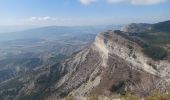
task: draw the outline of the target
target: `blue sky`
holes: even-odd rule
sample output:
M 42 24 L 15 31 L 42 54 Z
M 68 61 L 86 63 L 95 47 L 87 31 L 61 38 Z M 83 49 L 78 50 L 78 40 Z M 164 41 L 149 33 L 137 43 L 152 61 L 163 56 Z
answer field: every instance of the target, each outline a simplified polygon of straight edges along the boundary
M 109 24 L 125 24 L 133 22 L 144 22 L 153 23 L 170 19 L 170 1 L 168 0 L 0 0 L 0 25 L 35 25 L 39 26 L 44 25 L 57 25 L 61 26 L 66 25 L 88 25 Z

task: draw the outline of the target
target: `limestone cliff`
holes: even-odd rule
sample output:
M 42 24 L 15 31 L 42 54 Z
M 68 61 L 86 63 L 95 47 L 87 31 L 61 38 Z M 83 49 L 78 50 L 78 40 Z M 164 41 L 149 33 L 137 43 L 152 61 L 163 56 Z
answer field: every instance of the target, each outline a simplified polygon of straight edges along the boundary
M 120 94 L 124 92 L 129 91 L 134 94 L 144 96 L 149 94 L 154 91 L 158 91 L 163 92 L 170 90 L 169 78 L 170 74 L 169 75 L 170 69 L 170 63 L 165 60 L 159 61 L 155 61 L 148 57 L 143 54 L 141 46 L 133 40 L 130 36 L 123 32 L 121 34 L 114 31 L 108 31 L 102 33 L 97 36 L 94 43 L 89 47 L 76 54 L 71 58 L 62 63 L 62 66 L 67 69 L 67 73 L 63 76 L 55 86 L 55 91 L 52 95 L 47 98 L 47 100 L 51 100 L 59 97 L 63 97 L 69 94 L 80 97 L 89 96 L 94 94 L 101 95 L 113 95 Z

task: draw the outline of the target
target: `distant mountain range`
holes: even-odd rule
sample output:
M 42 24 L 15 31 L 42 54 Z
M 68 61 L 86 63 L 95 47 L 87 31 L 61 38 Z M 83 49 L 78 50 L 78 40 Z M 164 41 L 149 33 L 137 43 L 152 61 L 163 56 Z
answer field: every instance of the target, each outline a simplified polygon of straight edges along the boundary
M 62 37 L 66 38 L 67 36 L 71 37 L 70 36 L 86 34 L 96 34 L 102 31 L 110 29 L 119 29 L 123 26 L 121 25 L 107 25 L 105 26 L 50 26 L 37 28 L 24 30 L 24 31 L 8 32 L 2 33 L 1 31 L 0 34 L 1 39 L 0 41 L 7 40 L 13 40 L 22 39 L 39 38 L 48 39 L 48 38 L 52 39 L 51 38 L 55 39 L 54 38 Z

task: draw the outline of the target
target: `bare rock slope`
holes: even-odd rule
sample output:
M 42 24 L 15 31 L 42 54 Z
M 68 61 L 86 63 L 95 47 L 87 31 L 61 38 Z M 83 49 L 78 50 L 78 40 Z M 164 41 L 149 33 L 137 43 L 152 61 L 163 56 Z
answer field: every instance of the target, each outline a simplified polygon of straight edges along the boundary
M 170 63 L 166 60 L 156 61 L 146 56 L 142 51 L 142 47 L 132 38 L 124 32 L 120 33 L 116 31 L 109 31 L 102 33 L 97 36 L 95 41 L 90 47 L 83 50 L 76 54 L 72 57 L 61 64 L 63 69 L 64 67 L 66 71 L 64 76 L 60 78 L 58 82 L 53 86 L 54 90 L 52 94 L 45 99 L 50 100 L 54 100 L 59 97 L 64 97 L 68 95 L 72 95 L 81 97 L 82 96 L 88 96 L 96 94 L 97 95 L 107 95 L 122 94 L 128 92 L 130 92 L 136 95 L 144 96 L 148 95 L 154 91 L 166 92 L 170 90 L 169 78 L 170 74 Z

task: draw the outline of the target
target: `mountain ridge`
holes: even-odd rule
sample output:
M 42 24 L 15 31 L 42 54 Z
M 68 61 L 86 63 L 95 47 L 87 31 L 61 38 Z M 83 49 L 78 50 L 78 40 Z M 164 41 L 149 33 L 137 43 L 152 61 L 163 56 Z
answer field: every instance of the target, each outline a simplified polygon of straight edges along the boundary
M 144 51 L 145 48 L 151 45 L 149 41 L 144 37 L 140 36 L 141 32 L 139 30 L 139 34 L 131 32 L 131 30 L 124 31 L 116 30 L 108 30 L 97 35 L 95 41 L 89 46 L 75 53 L 68 58 L 56 63 L 37 70 L 31 75 L 24 76 L 17 79 L 23 85 L 19 91 L 14 97 L 14 100 L 39 100 L 43 99 L 48 100 L 59 100 L 64 98 L 70 95 L 74 97 L 89 97 L 95 95 L 102 95 L 107 96 L 118 95 L 124 95 L 127 93 L 143 97 L 147 96 L 153 93 L 154 91 L 158 91 L 162 93 L 170 92 L 170 61 L 167 55 L 164 59 L 154 59 L 147 55 Z M 167 48 L 168 41 L 166 45 L 160 44 L 155 46 L 159 46 L 169 52 Z M 157 36 L 157 33 L 153 33 L 152 36 Z M 145 26 L 144 30 L 140 30 L 144 32 L 147 27 Z M 150 32 L 146 33 L 144 34 L 150 34 Z

